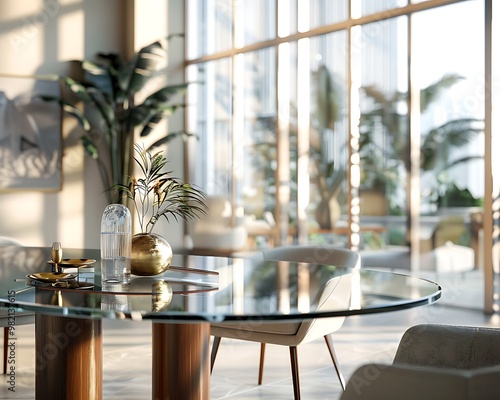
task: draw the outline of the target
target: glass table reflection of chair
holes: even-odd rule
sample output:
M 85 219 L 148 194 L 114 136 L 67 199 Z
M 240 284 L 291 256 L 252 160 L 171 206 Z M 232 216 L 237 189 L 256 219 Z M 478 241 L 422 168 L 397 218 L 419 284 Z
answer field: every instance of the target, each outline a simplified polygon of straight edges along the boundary
M 100 288 L 99 279 L 99 250 L 67 249 L 66 256 L 74 258 L 95 258 L 94 288 L 76 289 L 72 286 L 28 286 L 26 280 L 27 275 L 45 270 L 50 271 L 50 248 L 18 248 L 15 260 L 20 264 L 13 268 L 13 259 L 5 256 L 6 248 L 0 248 L 0 307 L 12 306 L 21 311 L 27 311 L 36 313 L 35 368 L 35 393 L 37 399 L 102 400 L 102 319 L 129 319 L 152 322 L 152 399 L 210 399 L 210 324 L 260 320 L 263 325 L 289 324 L 306 320 L 393 311 L 433 303 L 441 296 L 440 285 L 425 280 L 384 272 L 324 266 L 321 258 L 304 263 L 251 259 L 174 255 L 173 267 L 162 275 L 149 278 L 133 277 L 128 291 L 107 292 Z M 349 306 L 334 297 L 341 282 L 350 282 L 349 288 L 342 288 L 342 297 L 350 300 Z M 263 271 L 267 279 L 258 279 Z M 279 296 L 288 292 L 288 297 Z

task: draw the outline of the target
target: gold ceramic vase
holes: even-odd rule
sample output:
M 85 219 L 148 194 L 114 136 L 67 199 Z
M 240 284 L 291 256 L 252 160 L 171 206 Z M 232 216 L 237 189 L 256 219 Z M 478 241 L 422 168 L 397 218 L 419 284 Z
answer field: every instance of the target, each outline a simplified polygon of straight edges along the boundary
M 170 266 L 173 254 L 170 244 L 161 236 L 153 233 L 140 233 L 132 236 L 132 249 L 131 272 L 132 274 L 142 276 L 152 276 L 160 274 L 166 271 Z

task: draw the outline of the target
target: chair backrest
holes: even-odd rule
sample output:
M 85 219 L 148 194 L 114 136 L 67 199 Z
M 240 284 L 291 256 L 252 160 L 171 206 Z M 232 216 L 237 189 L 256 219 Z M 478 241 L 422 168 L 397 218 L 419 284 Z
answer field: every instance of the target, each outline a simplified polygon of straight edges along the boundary
M 358 253 L 350 250 L 336 247 L 329 245 L 289 245 L 266 250 L 262 253 L 264 260 L 275 261 L 301 262 L 319 264 L 333 265 L 341 267 L 353 268 L 359 265 L 360 261 L 360 257 Z
M 358 253 L 347 249 L 338 248 L 330 245 L 294 245 L 279 247 L 262 252 L 263 260 L 274 261 L 300 262 L 318 264 L 331 265 L 339 267 L 354 268 L 358 266 L 360 262 L 360 257 Z M 317 310 L 319 311 L 335 307 L 339 308 L 348 307 L 350 302 L 351 284 L 351 275 L 344 275 L 330 279 L 322 290 L 319 298 Z M 336 331 L 341 327 L 346 317 L 334 317 L 332 318 L 321 318 L 306 320 L 300 325 L 296 335 L 299 342 L 304 343 L 314 340 Z
M 21 246 L 21 243 L 18 241 L 16 239 L 4 236 L 0 236 L 0 246 Z
M 404 334 L 400 342 L 393 363 L 409 364 L 417 366 L 422 366 L 457 369 L 471 369 L 495 366 L 500 366 L 500 329 L 483 327 L 443 325 L 437 324 L 420 324 L 409 328 Z

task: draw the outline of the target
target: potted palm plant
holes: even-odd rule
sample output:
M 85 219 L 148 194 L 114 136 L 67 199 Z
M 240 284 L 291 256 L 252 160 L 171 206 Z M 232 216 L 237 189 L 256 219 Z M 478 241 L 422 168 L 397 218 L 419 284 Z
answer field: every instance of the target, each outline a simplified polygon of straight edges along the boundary
M 140 137 L 147 137 L 159 123 L 183 105 L 174 102 L 176 95 L 185 91 L 189 84 L 185 83 L 163 86 L 150 92 L 142 101 L 138 101 L 136 95 L 150 87 L 153 79 L 157 78 L 166 55 L 167 42 L 178 34 L 156 41 L 140 49 L 130 60 L 125 60 L 117 53 L 98 53 L 96 61 L 83 60 L 78 62 L 83 72 L 83 80 L 78 80 L 67 75 L 60 78 L 66 88 L 76 96 L 77 101 L 62 100 L 43 95 L 44 100 L 61 102 L 65 111 L 76 117 L 84 130 L 81 141 L 87 155 L 96 160 L 103 186 L 107 191 L 108 201 L 112 203 L 117 202 L 121 195 L 107 190 L 117 184 L 121 184 L 131 172 L 134 132 L 137 131 Z M 165 144 L 176 137 L 190 134 L 183 132 L 170 132 L 153 142 L 151 148 Z M 76 105 L 82 100 L 86 109 L 82 112 Z
M 206 214 L 206 195 L 204 191 L 188 183 L 184 183 L 171 176 L 172 172 L 164 170 L 168 161 L 161 152 L 152 153 L 140 145 L 134 144 L 136 156 L 134 159 L 140 170 L 139 176 L 130 176 L 124 184 L 117 184 L 113 186 L 118 195 L 127 197 L 134 206 L 138 220 L 141 232 L 132 236 L 132 250 L 131 273 L 137 275 L 158 275 L 169 268 L 172 257 L 172 250 L 168 242 L 161 236 L 152 232 L 160 218 L 169 221 L 169 218 L 191 220 Z
M 310 164 L 310 182 L 313 186 L 314 197 L 316 202 L 314 216 L 318 225 L 324 229 L 332 229 L 340 216 L 340 206 L 337 200 L 342 191 L 342 187 L 345 177 L 345 168 L 341 165 L 336 164 L 333 156 L 325 147 L 325 143 L 334 143 L 335 125 L 339 118 L 340 110 L 341 91 L 336 84 L 332 75 L 326 65 L 320 65 L 318 70 L 314 72 L 316 86 L 312 92 L 314 99 L 313 116 L 310 131 L 309 156 Z M 259 154 L 261 162 L 258 167 L 263 169 L 267 179 L 266 186 L 270 207 L 274 207 L 276 188 L 274 162 L 276 158 L 276 116 L 258 118 L 260 128 L 263 132 L 264 140 L 254 145 Z M 298 132 L 298 127 L 294 124 L 290 124 L 290 159 L 297 159 L 296 151 Z M 291 197 L 296 197 L 296 171 L 292 164 L 290 172 L 292 177 L 291 182 L 291 189 L 295 194 Z
M 398 185 L 403 169 L 409 177 L 411 168 L 410 151 L 408 136 L 409 117 L 402 106 L 407 100 L 407 93 L 395 92 L 387 94 L 373 86 L 363 87 L 363 91 L 371 107 L 361 114 L 360 135 L 360 152 L 362 173 L 361 182 L 362 189 L 381 189 L 387 192 L 390 202 L 394 190 Z M 482 121 L 474 118 L 457 118 L 422 133 L 422 138 L 420 150 L 421 158 L 420 169 L 422 173 L 429 172 L 436 178 L 453 166 L 481 158 L 481 156 L 453 156 L 452 150 L 459 148 L 467 144 L 483 131 Z M 448 74 L 420 91 L 420 107 L 421 113 L 427 111 L 443 92 L 463 79 L 460 75 Z M 430 188 L 428 192 L 436 192 L 436 188 Z M 439 181 L 435 181 L 433 185 L 438 185 Z M 391 204 L 394 211 L 396 205 Z M 384 139 L 381 145 L 380 137 Z

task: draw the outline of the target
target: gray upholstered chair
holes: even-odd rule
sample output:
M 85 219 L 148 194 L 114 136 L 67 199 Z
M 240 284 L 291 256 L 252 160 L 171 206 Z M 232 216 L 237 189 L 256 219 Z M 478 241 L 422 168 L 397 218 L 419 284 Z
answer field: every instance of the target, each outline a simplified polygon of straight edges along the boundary
M 479 400 L 500 398 L 500 329 L 489 328 L 423 324 L 412 327 L 406 331 L 400 342 L 392 365 L 374 364 L 363 365 L 353 373 L 340 400 L 394 400 L 399 399 L 412 400 L 416 399 L 437 400 Z
M 343 316 L 333 318 L 321 318 L 299 322 L 279 323 L 267 323 L 254 325 L 247 323 L 227 323 L 223 324 L 211 323 L 211 334 L 214 338 L 211 357 L 211 370 L 213 368 L 221 338 L 239 339 L 261 343 L 261 348 L 258 384 L 262 384 L 265 348 L 266 343 L 289 346 L 294 394 L 295 399 L 300 399 L 300 390 L 297 345 L 323 337 L 325 341 L 339 380 L 343 389 L 345 384 L 342 374 L 340 370 L 330 334 L 340 329 L 345 319 Z M 312 263 L 352 268 L 359 266 L 360 258 L 357 252 L 325 245 L 317 245 L 315 246 L 289 246 L 276 248 L 263 252 L 261 255 L 264 260 Z M 351 281 L 349 276 L 342 276 L 331 279 L 325 286 L 318 302 L 318 309 L 331 307 L 331 302 L 350 304 Z

